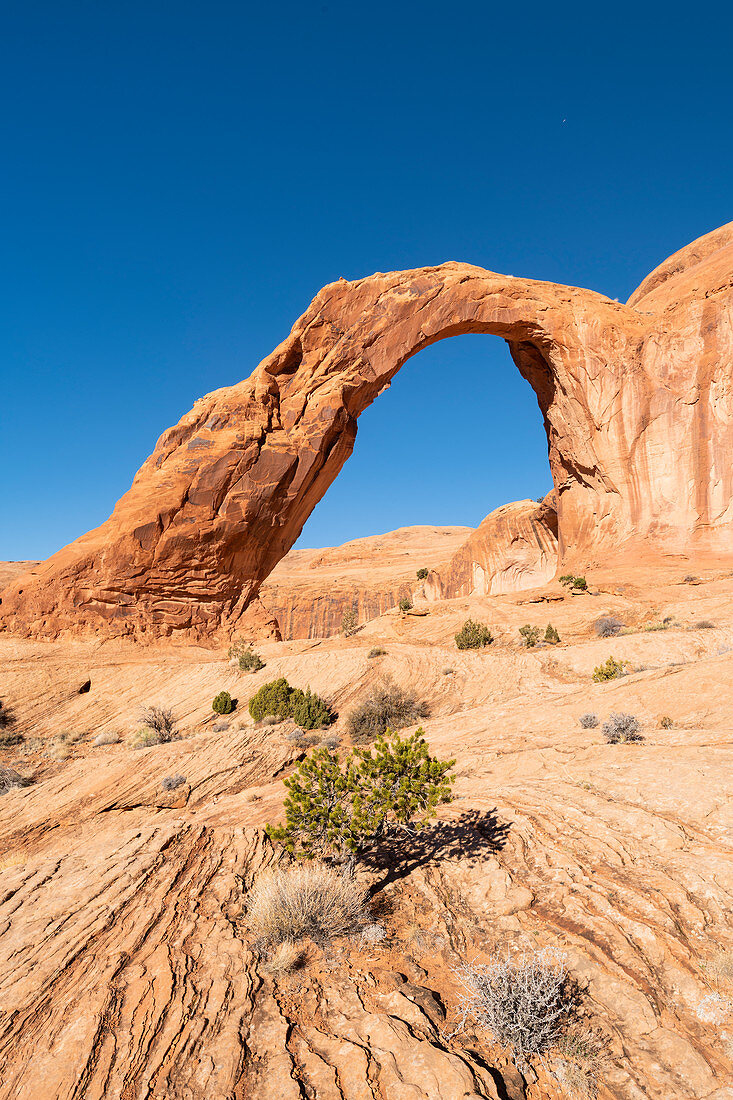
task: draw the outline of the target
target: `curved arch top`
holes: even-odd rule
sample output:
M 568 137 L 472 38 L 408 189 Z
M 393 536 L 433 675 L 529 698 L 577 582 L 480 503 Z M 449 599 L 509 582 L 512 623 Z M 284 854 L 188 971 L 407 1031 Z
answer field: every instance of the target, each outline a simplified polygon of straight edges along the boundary
M 488 333 L 506 339 L 518 369 L 532 386 L 543 414 L 557 499 L 560 567 L 640 548 L 690 554 L 731 552 L 732 489 L 730 456 L 733 434 L 731 281 L 733 234 L 718 231 L 714 247 L 689 247 L 688 262 L 676 263 L 627 306 L 587 290 L 505 276 L 460 263 L 334 282 L 321 290 L 287 337 L 245 382 L 209 394 L 164 434 L 105 524 L 74 542 L 3 592 L 0 621 L 11 629 L 44 635 L 83 628 L 113 634 L 211 636 L 230 631 L 258 592 L 260 584 L 296 540 L 308 516 L 352 452 L 358 416 L 378 396 L 403 364 L 431 342 L 466 333 Z

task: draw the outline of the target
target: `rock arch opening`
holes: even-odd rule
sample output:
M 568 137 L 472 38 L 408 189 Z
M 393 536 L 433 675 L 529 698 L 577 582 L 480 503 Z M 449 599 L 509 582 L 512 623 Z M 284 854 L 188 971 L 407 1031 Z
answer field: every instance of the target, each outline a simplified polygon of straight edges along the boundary
M 623 305 L 588 290 L 510 277 L 458 263 L 334 283 L 321 290 L 285 340 L 244 382 L 209 394 L 163 436 L 106 523 L 77 540 L 3 592 L 0 622 L 10 630 L 49 635 L 70 631 L 209 639 L 232 631 L 255 598 L 264 579 L 296 541 L 308 516 L 332 483 L 352 450 L 357 419 L 406 361 L 433 342 L 470 332 L 506 339 L 517 368 L 535 391 L 544 419 L 557 504 L 559 566 L 566 569 L 612 558 L 662 555 L 731 557 L 733 480 L 728 459 L 733 445 L 731 286 L 733 227 L 724 227 L 676 254 Z

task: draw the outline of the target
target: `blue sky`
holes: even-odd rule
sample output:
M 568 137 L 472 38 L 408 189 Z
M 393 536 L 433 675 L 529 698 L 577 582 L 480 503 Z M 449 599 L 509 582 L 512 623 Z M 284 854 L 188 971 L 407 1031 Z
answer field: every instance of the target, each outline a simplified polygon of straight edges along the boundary
M 324 282 L 457 259 L 513 274 L 587 286 L 623 300 L 651 268 L 686 242 L 733 218 L 733 156 L 729 46 L 733 17 L 723 4 L 677 16 L 670 5 L 431 3 L 311 4 L 165 3 L 29 2 L 5 7 L 0 42 L 1 407 L 0 558 L 41 558 L 105 519 L 161 433 L 203 393 L 244 378 L 279 341 Z M 542 493 L 550 486 L 544 435 L 534 396 L 497 338 L 462 337 L 433 346 L 408 363 L 387 393 L 361 417 L 355 453 L 306 526 L 300 545 L 326 545 L 412 523 L 475 524 L 501 502 Z

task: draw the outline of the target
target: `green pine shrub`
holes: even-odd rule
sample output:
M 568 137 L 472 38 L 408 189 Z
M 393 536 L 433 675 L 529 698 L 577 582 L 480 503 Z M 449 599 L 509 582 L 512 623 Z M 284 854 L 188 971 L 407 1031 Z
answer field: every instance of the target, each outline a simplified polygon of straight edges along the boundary
M 426 567 L 422 567 L 417 570 L 416 576 L 418 580 L 422 580 L 427 579 L 429 571 Z
M 220 691 L 214 698 L 212 702 L 212 710 L 217 714 L 222 715 L 231 713 L 233 709 L 233 702 L 229 691 Z
M 479 649 L 492 644 L 494 639 L 489 628 L 485 624 L 479 623 L 469 618 L 464 624 L 462 628 L 455 636 L 455 641 L 457 648 L 461 650 L 472 649 Z
M 556 644 L 560 642 L 560 637 L 556 629 L 552 625 L 548 623 L 546 629 L 544 637 L 544 641 L 551 644 Z
M 524 640 L 524 643 L 527 648 L 533 648 L 539 640 L 540 636 L 540 629 L 534 626 L 527 624 L 519 628 L 519 632 Z
M 368 850 L 399 830 L 413 831 L 427 826 L 439 804 L 451 801 L 452 771 L 456 760 L 442 761 L 430 756 L 423 729 L 404 739 L 391 731 L 378 739 L 373 749 L 353 749 L 343 760 L 326 748 L 317 749 L 297 766 L 292 775 L 283 781 L 289 792 L 285 802 L 285 824 L 267 827 L 268 835 L 294 855 L 336 859 L 353 864 Z
M 311 730 L 324 728 L 331 724 L 334 718 L 328 705 L 324 700 L 308 688 L 305 694 L 295 689 L 294 696 L 297 692 L 297 698 L 293 698 L 292 718 L 302 730 Z
M 625 675 L 628 662 L 624 661 L 617 661 L 614 657 L 609 657 L 606 662 L 596 667 L 593 673 L 593 681 L 597 683 L 605 682 Z

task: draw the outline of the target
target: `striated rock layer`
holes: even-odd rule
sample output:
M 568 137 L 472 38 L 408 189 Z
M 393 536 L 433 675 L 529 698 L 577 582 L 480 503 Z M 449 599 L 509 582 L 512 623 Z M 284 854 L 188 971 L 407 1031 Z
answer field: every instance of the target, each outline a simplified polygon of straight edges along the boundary
M 277 619 L 285 638 L 322 638 L 339 632 L 344 612 L 353 609 L 360 624 L 375 618 L 396 605 L 402 596 L 414 596 L 421 586 L 416 577 L 417 569 L 424 568 L 443 571 L 472 532 L 472 528 L 415 526 L 375 536 L 353 540 L 339 547 L 293 550 L 279 563 L 261 587 L 262 602 Z
M 485 333 L 505 338 L 519 370 L 534 388 L 544 418 L 557 503 L 560 566 L 625 553 L 730 554 L 733 511 L 733 393 L 731 388 L 733 223 L 683 249 L 654 272 L 625 305 L 588 290 L 506 276 L 458 263 L 334 283 L 321 290 L 283 343 L 242 383 L 209 394 L 163 436 L 106 523 L 74 542 L 4 592 L 0 614 L 7 628 L 34 635 L 86 630 L 102 633 L 209 638 L 232 630 L 272 569 L 294 543 L 310 513 L 353 449 L 358 415 L 379 395 L 406 360 L 434 341 L 464 333 Z

